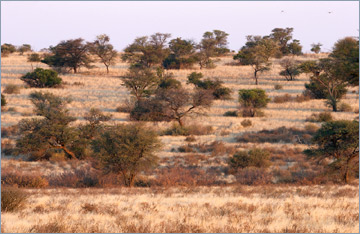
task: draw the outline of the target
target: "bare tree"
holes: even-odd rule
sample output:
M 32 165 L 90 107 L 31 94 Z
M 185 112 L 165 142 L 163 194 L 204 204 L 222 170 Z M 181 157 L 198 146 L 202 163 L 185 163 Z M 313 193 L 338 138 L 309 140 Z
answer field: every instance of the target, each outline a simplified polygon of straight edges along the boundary
M 114 50 L 113 45 L 109 43 L 110 39 L 106 34 L 102 34 L 102 35 L 97 36 L 95 41 L 91 43 L 88 43 L 89 49 L 89 50 L 92 54 L 97 55 L 100 59 L 100 60 L 105 66 L 108 74 L 109 72 L 109 66 L 115 64 L 115 60 L 117 56 L 117 52 L 118 51 Z

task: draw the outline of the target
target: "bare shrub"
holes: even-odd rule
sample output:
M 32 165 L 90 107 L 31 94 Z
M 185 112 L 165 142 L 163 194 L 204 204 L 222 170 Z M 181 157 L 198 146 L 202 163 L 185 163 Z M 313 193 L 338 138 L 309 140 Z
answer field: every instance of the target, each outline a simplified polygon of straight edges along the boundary
M 328 122 L 333 120 L 333 116 L 332 116 L 331 112 L 322 112 L 317 114 L 313 113 L 311 116 L 306 119 L 306 121 L 313 122 Z
M 95 187 L 99 185 L 99 172 L 92 171 L 84 169 L 75 169 L 74 172 L 65 172 L 59 175 L 53 176 L 51 176 L 48 178 L 50 186 L 59 187 L 84 188 L 82 187 Z
M 186 126 L 181 127 L 179 124 L 173 124 L 171 127 L 163 131 L 160 135 L 169 135 L 176 136 L 181 135 L 185 136 L 194 135 L 208 135 L 214 132 L 212 126 L 207 126 L 194 124 Z
M 18 94 L 20 93 L 20 89 L 21 87 L 17 85 L 12 84 L 8 84 L 8 86 L 7 84 L 3 92 L 7 94 Z
M 252 126 L 252 121 L 248 119 L 246 119 L 242 121 L 241 124 L 243 127 L 248 127 Z
M 12 125 L 14 126 L 5 127 L 1 127 L 1 135 L 2 139 L 4 137 L 13 137 L 17 134 L 18 130 L 18 126 L 16 125 Z
M 350 112 L 352 111 L 352 107 L 348 104 L 343 102 L 339 104 L 339 106 L 338 110 L 342 112 Z
M 320 127 L 315 124 L 309 123 L 305 125 L 305 130 L 309 132 L 314 133 L 319 129 L 319 128 Z
M 296 102 L 300 103 L 311 100 L 311 96 L 302 94 L 301 95 L 297 95 L 294 100 Z
M 42 176 L 36 175 L 26 175 L 22 174 L 19 172 L 11 172 L 9 173 L 2 173 L 1 176 L 1 184 L 3 185 L 7 185 L 20 187 L 33 188 L 43 188 L 48 186 L 48 181 L 44 178 Z
M 55 221 L 51 221 L 45 224 L 37 224 L 30 228 L 30 232 L 35 233 L 66 233 L 70 232 L 70 231 L 62 221 L 57 220 Z
M 251 168 L 246 168 L 240 169 L 235 173 L 234 173 L 237 183 L 247 185 L 260 185 L 267 184 L 271 183 L 272 176 L 271 173 L 267 172 L 265 169 L 261 168 L 249 167 Z
M 250 142 L 255 143 L 265 143 L 263 142 L 276 143 L 282 142 L 285 143 L 293 143 L 310 144 L 311 138 L 313 133 L 308 131 L 302 130 L 295 128 L 291 128 L 281 127 L 276 129 L 270 130 L 263 130 L 259 132 L 255 133 L 246 133 L 241 136 L 237 137 L 237 141 L 240 142 L 246 143 Z
M 275 84 L 277 85 L 274 85 L 274 89 L 277 90 L 282 90 L 283 88 L 283 86 L 279 84 Z
M 283 94 L 285 95 L 279 96 L 274 97 L 273 102 L 276 103 L 282 103 L 289 102 L 293 100 L 292 96 L 288 94 Z
M 196 140 L 197 139 L 193 136 L 187 136 L 185 139 L 185 141 L 190 142 L 195 142 Z
M 27 198 L 27 194 L 22 190 L 19 189 L 2 186 L 1 191 L 1 211 L 4 212 L 10 212 L 18 210 L 24 207 Z

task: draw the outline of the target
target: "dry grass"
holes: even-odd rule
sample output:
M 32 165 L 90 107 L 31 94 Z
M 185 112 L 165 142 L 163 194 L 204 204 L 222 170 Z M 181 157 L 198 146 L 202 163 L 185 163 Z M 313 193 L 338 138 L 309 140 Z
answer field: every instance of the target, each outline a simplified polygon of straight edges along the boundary
M 12 213 L 3 212 L 2 217 L 2 224 L 5 232 L 111 232 L 161 232 L 261 232 L 338 232 L 359 233 L 359 198 L 357 185 L 335 186 L 327 186 L 275 186 L 206 187 L 155 189 L 140 188 L 134 189 L 86 189 L 76 190 L 70 189 L 28 190 L 29 196 L 26 207 L 20 211 Z

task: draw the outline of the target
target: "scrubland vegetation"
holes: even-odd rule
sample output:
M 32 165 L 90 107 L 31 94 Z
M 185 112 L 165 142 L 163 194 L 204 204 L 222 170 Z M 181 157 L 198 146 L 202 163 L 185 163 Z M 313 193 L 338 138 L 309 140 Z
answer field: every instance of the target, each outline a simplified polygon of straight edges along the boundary
M 227 48 L 227 33 L 219 30 L 204 33 L 203 38 L 199 43 L 181 38 L 171 39 L 171 35 L 160 33 L 137 38 L 122 52 L 115 51 L 107 35 L 100 35 L 92 42 L 85 42 L 82 38 L 64 41 L 36 54 L 26 44 L 17 48 L 10 44 L 2 45 L 1 76 L 1 134 L 2 232 L 355 232 L 359 232 L 358 175 L 359 114 L 358 67 L 358 40 L 348 37 L 338 40 L 331 53 L 321 53 L 321 43 L 311 45 L 314 54 L 303 54 L 300 42 L 292 37 L 293 28 L 276 28 L 267 36 L 248 36 L 246 44 L 236 53 Z M 68 55 L 69 51 L 77 53 L 75 58 Z

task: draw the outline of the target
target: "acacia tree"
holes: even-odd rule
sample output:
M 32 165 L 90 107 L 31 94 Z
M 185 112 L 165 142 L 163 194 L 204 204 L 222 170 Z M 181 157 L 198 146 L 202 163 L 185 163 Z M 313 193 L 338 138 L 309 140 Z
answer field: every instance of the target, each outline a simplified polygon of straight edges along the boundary
M 225 54 L 230 51 L 227 47 L 228 42 L 227 41 L 228 34 L 223 31 L 219 30 L 213 30 L 213 32 L 208 31 L 203 34 L 203 38 L 199 44 L 198 47 L 199 51 L 197 55 L 197 58 L 199 62 L 200 68 L 201 69 L 205 67 L 206 68 L 213 68 L 214 66 L 213 61 L 209 58 L 216 56 L 220 56 Z
M 315 53 L 315 54 L 319 54 L 320 53 L 322 44 L 320 43 L 315 43 L 317 44 L 314 43 L 312 44 L 311 45 L 311 51 Z
M 107 72 L 108 74 L 109 72 L 109 66 L 115 64 L 115 60 L 117 56 L 117 52 L 118 51 L 114 50 L 113 45 L 109 43 L 110 39 L 106 34 L 102 34 L 102 35 L 97 36 L 95 41 L 91 43 L 88 43 L 89 49 L 90 52 L 95 55 L 99 57 L 100 61 L 105 65 Z
M 22 55 L 26 52 L 30 52 L 32 51 L 31 46 L 32 45 L 27 44 L 23 44 L 23 45 L 19 47 L 17 51 L 21 54 L 19 55 Z
M 81 37 L 77 39 L 69 40 L 60 42 L 59 44 L 53 47 L 51 46 L 49 49 L 51 53 L 44 58 L 41 62 L 45 63 L 52 67 L 57 68 L 65 68 L 72 69 L 76 74 L 81 67 L 92 68 L 90 64 L 92 61 L 89 56 L 89 45 L 85 43 Z
M 105 173 L 115 173 L 121 175 L 125 186 L 130 187 L 134 185 L 135 179 L 140 172 L 150 168 L 155 165 L 158 159 L 155 153 L 161 148 L 161 144 L 156 133 L 150 130 L 145 130 L 145 128 L 139 124 L 131 124 L 127 125 L 118 125 L 109 127 L 104 130 L 98 138 L 93 141 L 92 146 L 93 150 L 99 158 Z
M 1 56 L 4 57 L 8 56 L 10 54 L 15 52 L 16 51 L 16 47 L 15 46 L 11 44 L 5 43 L 6 44 L 2 44 L 1 47 Z
M 180 38 L 172 39 L 169 43 L 169 48 L 171 52 L 169 56 L 163 61 L 163 64 L 164 68 L 169 69 L 176 69 L 191 68 L 192 66 L 197 60 L 195 53 L 196 50 L 194 42 L 189 40 L 184 40 Z
M 129 71 L 122 79 L 124 83 L 122 84 L 136 97 L 137 101 L 139 101 L 145 97 L 147 97 L 154 93 L 160 81 L 159 77 L 155 75 L 153 71 L 149 68 L 130 67 Z
M 282 70 L 279 74 L 285 77 L 287 81 L 291 81 L 295 79 L 297 76 L 301 74 L 301 72 L 298 65 L 300 63 L 293 59 L 287 58 L 284 59 L 280 61 L 280 64 L 284 70 Z
M 247 36 L 247 41 L 246 45 L 242 47 L 238 54 L 233 57 L 234 60 L 239 60 L 242 65 L 251 65 L 254 71 L 255 84 L 258 85 L 258 78 L 257 74 L 265 71 L 270 70 L 271 63 L 269 61 L 270 57 L 274 56 L 278 48 L 276 44 L 273 40 L 267 38 L 263 38 L 259 36 Z
M 30 53 L 32 54 L 28 55 L 27 59 L 28 60 L 26 61 L 31 63 L 32 70 L 33 70 L 33 65 L 32 63 L 37 63 L 41 62 L 41 58 L 39 54 L 37 53 Z
M 17 152 L 23 154 L 30 156 L 30 158 L 35 160 L 42 159 L 47 159 L 51 156 L 51 152 L 58 150 L 63 150 L 70 159 L 77 159 L 72 149 L 73 143 L 77 136 L 75 129 L 69 126 L 69 124 L 76 119 L 71 117 L 65 107 L 70 102 L 70 98 L 62 98 L 49 93 L 34 92 L 30 94 L 30 99 L 35 107 L 35 114 L 44 118 L 22 119 L 17 126 L 19 126 L 20 138 L 16 141 Z
M 320 129 L 316 133 L 312 140 L 317 146 L 304 151 L 309 157 L 319 161 L 326 159 L 330 159 L 332 161 L 327 167 L 333 171 L 339 172 L 343 182 L 348 183 L 351 175 L 352 175 L 358 170 L 359 164 L 359 122 L 355 121 L 350 121 L 343 120 L 339 121 L 335 121 L 324 123 Z
M 122 60 L 130 63 L 137 66 L 150 68 L 151 66 L 162 64 L 163 60 L 170 54 L 169 48 L 166 47 L 166 42 L 171 36 L 171 34 L 155 33 L 149 37 L 145 36 L 136 38 L 134 42 L 125 48 L 124 51 L 125 53 L 121 56 Z
M 280 51 L 281 51 L 282 55 L 286 55 L 290 53 L 288 45 L 288 43 L 291 39 L 292 41 L 292 34 L 294 29 L 292 28 L 274 28 L 272 31 L 272 32 L 269 37 L 278 43 Z

